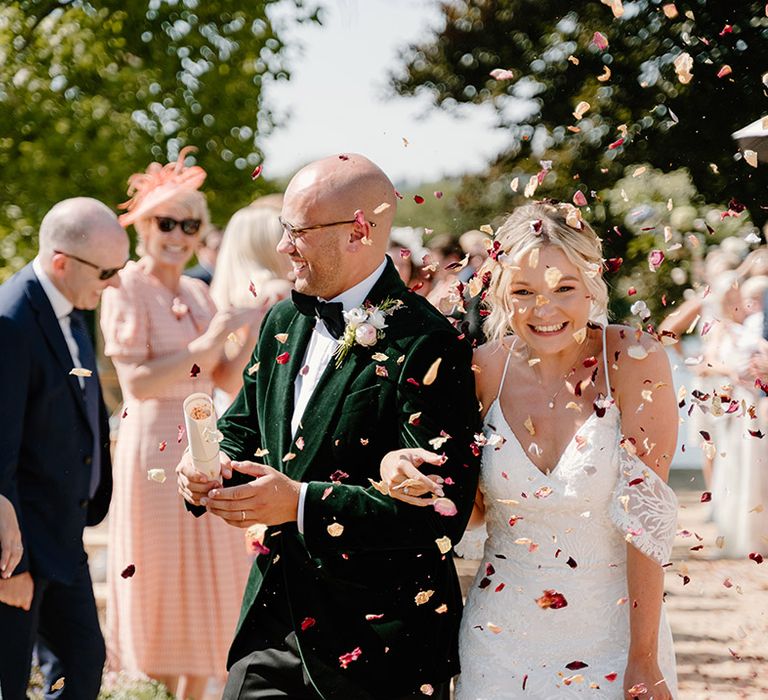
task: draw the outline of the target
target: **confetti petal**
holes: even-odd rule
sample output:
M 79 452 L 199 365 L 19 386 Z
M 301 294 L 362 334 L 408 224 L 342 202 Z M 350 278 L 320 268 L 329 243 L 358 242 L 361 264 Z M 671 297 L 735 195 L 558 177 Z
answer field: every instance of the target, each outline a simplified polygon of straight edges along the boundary
M 514 80 L 514 72 L 507 69 L 503 69 L 497 68 L 490 71 L 490 76 L 497 80 Z
M 166 474 L 164 469 L 157 468 L 147 470 L 147 479 L 159 483 L 164 483 L 166 480 Z
M 431 365 L 424 376 L 422 380 L 422 384 L 428 386 L 432 384 L 436 380 L 438 372 L 442 359 L 443 358 L 437 358 Z
M 80 367 L 76 367 L 70 370 L 69 375 L 78 377 L 85 378 L 91 377 L 93 373 L 92 370 Z

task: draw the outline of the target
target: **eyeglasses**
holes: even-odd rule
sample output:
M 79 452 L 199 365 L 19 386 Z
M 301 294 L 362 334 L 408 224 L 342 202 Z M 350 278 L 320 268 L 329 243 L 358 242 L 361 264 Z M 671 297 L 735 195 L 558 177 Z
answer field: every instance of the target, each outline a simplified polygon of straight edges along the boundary
M 169 217 L 156 216 L 154 217 L 161 232 L 165 233 L 169 233 L 174 230 L 179 225 L 183 233 L 190 236 L 197 234 L 201 226 L 201 219 L 187 219 L 179 220 Z
M 100 280 L 108 280 L 115 276 L 120 270 L 124 268 L 126 263 L 116 268 L 101 268 L 97 265 L 89 261 L 74 255 L 58 250 L 54 250 L 53 253 L 63 255 L 95 269 L 99 272 L 98 276 Z
M 355 219 L 315 225 L 303 227 L 297 227 L 286 221 L 282 217 L 278 217 L 284 233 L 288 238 L 289 242 L 294 245 L 301 235 L 307 231 L 316 230 L 342 225 L 356 223 Z M 366 222 L 374 229 L 376 226 L 375 222 L 370 221 Z

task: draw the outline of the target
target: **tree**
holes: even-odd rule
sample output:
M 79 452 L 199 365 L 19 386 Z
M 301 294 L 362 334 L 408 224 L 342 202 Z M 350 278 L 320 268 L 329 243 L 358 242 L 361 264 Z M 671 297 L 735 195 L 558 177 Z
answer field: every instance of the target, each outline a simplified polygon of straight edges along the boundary
M 125 199 L 127 177 L 152 161 L 174 159 L 183 145 L 196 145 L 199 150 L 195 158 L 209 172 L 205 188 L 214 219 L 221 221 L 239 207 L 271 188 L 263 179 L 252 183 L 249 172 L 262 160 L 258 140 L 273 127 L 273 116 L 262 102 L 262 84 L 267 79 L 287 79 L 285 48 L 268 10 L 280 3 L 287 21 L 318 21 L 317 9 L 297 0 L 261 0 L 235 4 L 222 0 L 53 0 L 15 0 L 0 7 L 0 282 L 35 254 L 37 227 L 46 210 L 58 200 L 75 195 L 91 195 L 113 206 Z
M 579 3 L 563 0 L 453 0 L 441 3 L 444 25 L 424 43 L 409 47 L 402 72 L 392 77 L 392 85 L 404 96 L 427 91 L 439 107 L 450 109 L 461 103 L 492 103 L 497 110 L 499 126 L 510 131 L 510 145 L 481 178 L 467 178 L 455 206 L 463 213 L 465 229 L 509 209 L 521 198 L 508 187 L 515 177 L 521 178 L 521 191 L 532 175 L 543 170 L 540 161 L 552 161 L 552 172 L 544 178 L 540 190 L 546 195 L 570 200 L 577 186 L 587 195 L 611 186 L 631 163 L 646 163 L 665 172 L 686 167 L 696 188 L 708 202 L 725 204 L 734 197 L 747 205 L 755 223 L 764 224 L 768 165 L 753 168 L 737 151 L 729 134 L 766 113 L 764 74 L 768 61 L 768 19 L 764 2 L 637 0 L 622 5 L 621 0 L 595 0 Z M 693 77 L 689 82 L 674 61 L 685 61 L 690 56 Z M 495 78 L 490 73 L 496 69 L 510 71 Z

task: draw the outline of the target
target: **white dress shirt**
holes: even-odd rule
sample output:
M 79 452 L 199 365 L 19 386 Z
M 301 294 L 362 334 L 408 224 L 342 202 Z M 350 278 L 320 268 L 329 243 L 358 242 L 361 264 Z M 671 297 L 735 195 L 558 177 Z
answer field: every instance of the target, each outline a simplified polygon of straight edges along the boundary
M 74 310 L 73 305 L 55 285 L 44 270 L 38 256 L 32 262 L 33 270 L 51 305 L 60 326 L 73 362 L 73 367 L 82 367 L 79 356 L 79 349 L 71 331 L 69 314 Z M 84 389 L 84 381 L 83 377 L 77 377 L 80 387 Z
M 322 320 L 318 320 L 315 324 L 300 370 L 294 382 L 294 409 L 291 421 L 291 435 L 295 436 L 301 424 L 301 419 L 312 395 L 339 342 L 331 336 Z M 345 313 L 362 305 L 386 267 L 386 257 L 372 274 L 356 285 L 333 298 L 325 301 L 342 303 Z M 303 483 L 300 492 L 297 521 L 299 532 L 304 533 L 303 517 L 305 496 L 308 484 Z

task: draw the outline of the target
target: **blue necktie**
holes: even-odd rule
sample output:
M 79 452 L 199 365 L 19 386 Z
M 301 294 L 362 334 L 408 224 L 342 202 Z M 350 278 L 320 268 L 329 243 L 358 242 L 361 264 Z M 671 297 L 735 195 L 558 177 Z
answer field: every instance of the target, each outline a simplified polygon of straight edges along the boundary
M 93 377 L 83 378 L 83 391 L 88 419 L 93 435 L 93 443 L 90 480 L 89 485 L 89 498 L 92 499 L 96 492 L 101 476 L 101 447 L 99 419 L 99 390 L 95 356 L 91 340 L 88 333 L 83 313 L 75 308 L 70 315 L 70 328 L 74 339 L 77 345 L 80 363 L 82 367 L 93 371 Z

